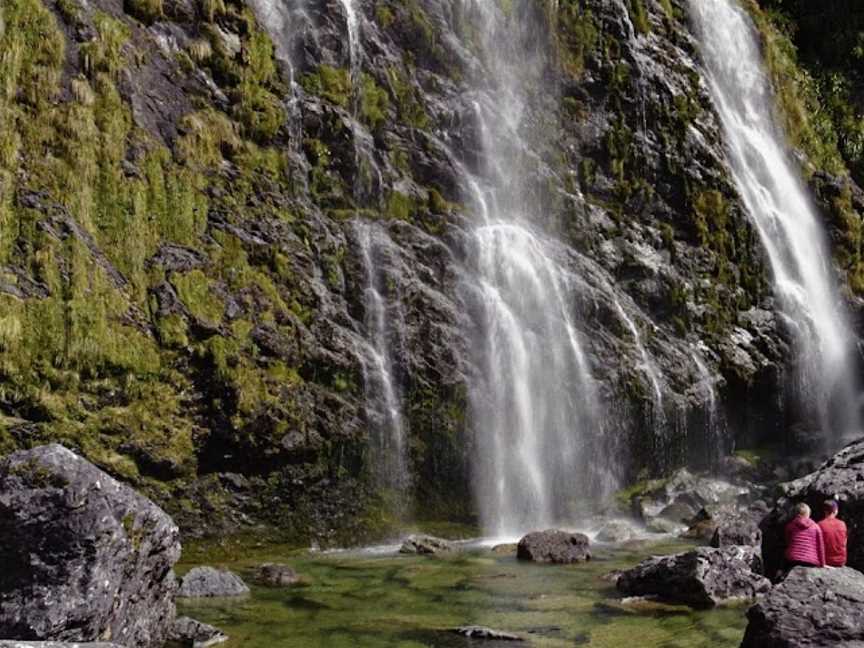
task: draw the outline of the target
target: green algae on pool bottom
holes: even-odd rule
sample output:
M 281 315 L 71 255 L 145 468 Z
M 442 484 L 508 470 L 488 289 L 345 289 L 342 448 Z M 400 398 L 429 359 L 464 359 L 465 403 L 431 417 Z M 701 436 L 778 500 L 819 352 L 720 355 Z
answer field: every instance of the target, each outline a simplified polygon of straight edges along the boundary
M 301 554 L 294 550 L 258 546 L 246 552 L 232 552 L 230 560 L 216 564 L 235 570 L 250 582 L 254 566 L 263 562 L 286 562 L 305 577 L 304 585 L 278 589 L 252 587 L 251 597 L 239 600 L 214 600 L 202 604 L 180 603 L 180 612 L 217 626 L 231 637 L 225 648 L 319 647 L 338 648 L 381 646 L 455 648 L 493 644 L 469 641 L 448 633 L 449 628 L 475 623 L 523 635 L 533 647 L 583 646 L 601 648 L 636 645 L 642 648 L 731 648 L 739 645 L 746 621 L 743 606 L 696 612 L 682 606 L 622 604 L 612 585 L 602 577 L 612 570 L 629 567 L 648 555 L 678 551 L 687 546 L 675 542 L 662 545 L 636 545 L 623 549 L 598 551 L 593 561 L 574 566 L 553 566 L 519 562 L 512 556 L 499 556 L 486 549 L 474 549 L 448 556 L 374 555 L 361 553 Z M 205 553 L 194 548 L 189 554 L 199 561 Z M 187 562 L 177 571 L 193 566 Z

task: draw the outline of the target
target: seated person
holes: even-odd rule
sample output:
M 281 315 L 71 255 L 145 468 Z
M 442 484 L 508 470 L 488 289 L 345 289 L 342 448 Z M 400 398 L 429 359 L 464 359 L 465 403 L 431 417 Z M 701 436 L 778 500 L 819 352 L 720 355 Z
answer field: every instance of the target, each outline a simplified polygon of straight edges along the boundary
M 828 566 L 837 567 L 845 566 L 847 559 L 847 528 L 844 522 L 838 518 L 839 504 L 835 499 L 824 501 L 823 508 L 824 517 L 818 524 L 822 532 L 825 550 L 825 561 Z
M 785 555 L 788 569 L 798 566 L 825 567 L 825 551 L 822 530 L 810 517 L 811 511 L 809 506 L 802 502 L 797 505 L 796 510 L 797 514 L 785 527 L 786 548 Z

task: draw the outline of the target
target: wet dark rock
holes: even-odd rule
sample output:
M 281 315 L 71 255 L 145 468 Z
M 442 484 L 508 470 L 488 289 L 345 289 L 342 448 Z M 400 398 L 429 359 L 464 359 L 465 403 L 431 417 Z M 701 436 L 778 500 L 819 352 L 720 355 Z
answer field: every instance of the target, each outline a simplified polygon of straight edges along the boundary
M 521 560 L 562 564 L 567 564 L 588 561 L 591 557 L 589 546 L 590 540 L 586 535 L 579 533 L 573 533 L 557 530 L 547 530 L 538 532 L 529 533 L 520 540 L 517 547 L 517 558 Z
M 729 546 L 720 548 L 701 547 L 688 552 L 667 556 L 649 558 L 633 568 L 622 572 L 616 583 L 617 590 L 628 596 L 656 596 L 664 600 L 684 603 L 698 608 L 711 607 L 729 600 L 753 598 L 771 588 L 770 582 L 760 574 L 761 562 L 756 548 Z
M 443 539 L 424 535 L 413 535 L 405 539 L 399 550 L 400 553 L 407 554 L 421 554 L 428 555 L 452 551 L 454 548 L 451 542 Z
M 179 532 L 172 520 L 156 505 L 65 448 L 55 444 L 10 454 L 0 465 L 0 636 L 39 640 L 90 641 L 109 638 L 129 648 L 161 646 L 175 617 L 174 597 L 176 584 L 172 568 L 180 555 Z
M 718 524 L 710 541 L 710 545 L 715 548 L 729 545 L 752 546 L 761 548 L 762 533 L 759 527 L 759 518 L 744 513 L 740 513 L 724 519 Z
M 814 519 L 820 519 L 823 503 L 826 499 L 837 498 L 840 504 L 839 516 L 846 523 L 848 531 L 848 566 L 864 571 L 864 441 L 857 441 L 847 446 L 815 471 L 806 476 L 782 486 L 783 496 L 778 499 L 775 506 L 760 524 L 763 533 L 762 550 L 766 565 L 766 573 L 773 577 L 782 566 L 785 539 L 783 532 L 785 524 L 794 516 L 794 506 L 804 500 L 811 508 Z
M 824 648 L 846 646 L 850 648 L 864 645 L 864 626 L 861 622 L 861 611 L 864 606 L 864 575 L 850 568 L 816 569 L 795 567 L 783 582 L 776 586 L 747 611 L 748 623 L 741 648 Z
M 255 581 L 260 584 L 270 587 L 287 587 L 301 582 L 300 576 L 288 565 L 272 563 L 266 563 L 261 565 L 256 569 L 255 576 Z
M 452 630 L 452 632 L 471 639 L 492 640 L 503 641 L 522 642 L 525 640 L 517 635 L 483 626 L 464 626 Z
M 171 642 L 190 648 L 206 648 L 227 641 L 229 637 L 218 629 L 213 626 L 198 621 L 189 617 L 183 616 L 176 619 L 172 627 L 169 638 Z
M 177 593 L 177 597 L 190 598 L 217 597 L 228 597 L 245 596 L 251 591 L 239 576 L 228 570 L 219 570 L 208 566 L 194 567 L 182 579 Z
M 741 493 L 746 492 L 746 488 L 717 479 L 713 477 L 697 475 L 686 469 L 677 470 L 670 478 L 658 482 L 632 497 L 631 508 L 634 514 L 645 520 L 659 516 L 680 523 L 687 521 L 703 507 L 734 504 Z

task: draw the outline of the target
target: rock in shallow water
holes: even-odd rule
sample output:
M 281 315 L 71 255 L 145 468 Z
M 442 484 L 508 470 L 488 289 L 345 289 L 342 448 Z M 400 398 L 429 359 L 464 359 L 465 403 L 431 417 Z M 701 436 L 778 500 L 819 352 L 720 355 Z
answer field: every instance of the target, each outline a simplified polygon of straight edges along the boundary
M 517 558 L 523 560 L 561 564 L 567 564 L 586 561 L 590 559 L 589 539 L 586 535 L 579 533 L 570 533 L 558 530 L 547 530 L 538 532 L 529 533 L 521 539 L 517 546 Z
M 741 648 L 780 648 L 787 647 L 814 648 L 842 646 L 853 648 L 864 646 L 864 625 L 861 621 L 861 612 L 864 607 L 864 575 L 850 568 L 826 569 L 811 569 L 799 567 L 792 570 L 786 579 L 748 610 L 747 615 L 749 621 Z
M 757 548 L 728 546 L 720 548 L 701 547 L 688 552 L 667 556 L 649 558 L 633 568 L 622 572 L 616 582 L 617 589 L 627 596 L 657 596 L 668 601 L 681 602 L 696 607 L 711 607 L 729 600 L 752 598 L 770 589 L 770 582 L 758 573 L 761 563 Z
M 410 536 L 404 540 L 399 552 L 405 554 L 434 554 L 442 552 L 448 552 L 453 550 L 453 545 L 449 542 L 445 540 L 431 536 Z
M 255 576 L 255 581 L 262 585 L 270 587 L 287 587 L 299 583 L 301 580 L 298 574 L 290 567 L 284 564 L 268 563 L 258 566 Z
M 522 642 L 525 640 L 517 635 L 497 630 L 483 626 L 465 626 L 454 629 L 452 632 L 471 639 L 477 639 L 503 641 Z
M 215 627 L 185 616 L 177 618 L 172 628 L 169 639 L 173 642 L 188 648 L 204 648 L 228 641 L 228 636 Z
M 231 597 L 248 595 L 250 591 L 248 587 L 239 576 L 227 570 L 220 570 L 207 566 L 193 568 L 184 576 L 177 592 L 177 597 L 190 598 L 221 597 Z
M 38 640 L 83 641 L 112 640 L 129 648 L 161 646 L 175 618 L 174 596 L 176 585 L 172 568 L 180 554 L 179 531 L 167 514 L 150 501 L 60 445 L 54 444 L 12 454 L 0 463 L 0 636 Z

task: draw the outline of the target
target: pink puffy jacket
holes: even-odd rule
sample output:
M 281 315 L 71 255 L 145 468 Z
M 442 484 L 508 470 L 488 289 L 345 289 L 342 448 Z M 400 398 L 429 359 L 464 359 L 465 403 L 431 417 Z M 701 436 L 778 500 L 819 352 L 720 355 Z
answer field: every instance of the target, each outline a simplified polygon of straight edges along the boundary
M 805 563 L 820 567 L 825 567 L 825 553 L 823 536 L 820 528 L 812 519 L 797 516 L 785 526 L 786 547 L 785 556 L 788 561 Z

